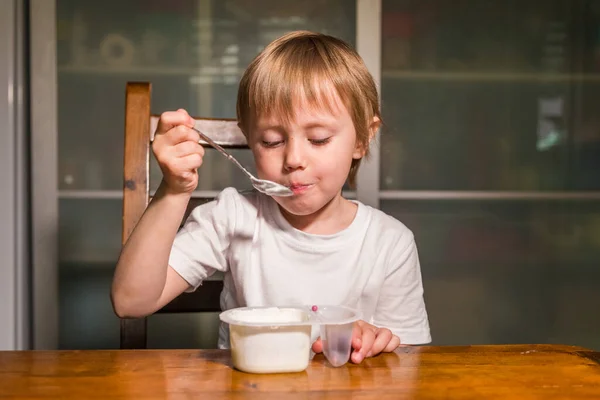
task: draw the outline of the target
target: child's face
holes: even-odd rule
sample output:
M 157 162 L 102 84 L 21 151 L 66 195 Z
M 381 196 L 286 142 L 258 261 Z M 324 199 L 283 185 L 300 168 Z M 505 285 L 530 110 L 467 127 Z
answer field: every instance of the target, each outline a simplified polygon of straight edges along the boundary
M 276 115 L 270 115 L 258 118 L 256 125 L 250 134 L 250 146 L 253 152 L 259 177 L 277 182 L 290 187 L 295 194 L 290 197 L 275 197 L 276 201 L 287 211 L 295 215 L 309 215 L 318 211 L 340 194 L 348 175 L 352 160 L 363 157 L 364 152 L 357 144 L 355 127 L 348 111 L 337 95 L 330 102 L 331 110 L 310 105 L 305 101 L 299 101 L 295 108 L 295 118 L 288 123 Z

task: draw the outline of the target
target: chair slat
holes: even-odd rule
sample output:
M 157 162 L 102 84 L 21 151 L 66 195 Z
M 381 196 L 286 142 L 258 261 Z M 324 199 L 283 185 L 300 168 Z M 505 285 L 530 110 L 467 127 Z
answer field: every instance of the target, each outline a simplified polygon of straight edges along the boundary
M 122 241 L 124 245 L 141 217 L 148 203 L 149 179 L 149 146 L 148 137 L 151 90 L 151 83 L 132 82 L 127 84 L 126 92 L 125 121 L 124 155 L 123 210 Z
M 137 319 L 120 319 L 120 349 L 145 349 L 147 346 L 147 318 L 141 318 Z

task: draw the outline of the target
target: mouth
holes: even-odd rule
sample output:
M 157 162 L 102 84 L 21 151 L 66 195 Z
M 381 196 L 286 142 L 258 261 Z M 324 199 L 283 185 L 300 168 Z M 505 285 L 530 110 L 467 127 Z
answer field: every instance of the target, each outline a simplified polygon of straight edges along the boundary
M 299 194 L 304 192 L 311 188 L 314 185 L 312 184 L 300 184 L 294 183 L 289 186 L 290 190 L 295 194 Z

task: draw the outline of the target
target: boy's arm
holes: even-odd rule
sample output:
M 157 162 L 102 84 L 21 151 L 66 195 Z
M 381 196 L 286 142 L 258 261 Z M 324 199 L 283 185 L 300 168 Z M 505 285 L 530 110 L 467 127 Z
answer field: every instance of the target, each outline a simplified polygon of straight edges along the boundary
M 424 293 L 419 258 L 414 238 L 411 233 L 409 236 L 404 236 L 398 244 L 389 261 L 390 268 L 386 276 L 385 281 L 380 291 L 377 307 L 372 321 L 373 325 L 390 329 L 393 334 L 398 336 L 402 344 L 425 344 L 431 341 L 428 318 L 424 300 Z
M 115 312 L 121 317 L 139 317 L 148 315 L 161 308 L 187 288 L 188 284 L 167 265 L 174 240 L 192 193 L 198 182 L 198 169 L 201 165 L 204 151 L 198 140 L 198 134 L 191 129 L 195 122 L 184 109 L 175 111 L 163 113 L 159 120 L 152 145 L 152 149 L 163 174 L 163 179 L 155 196 L 143 214 L 123 248 L 116 267 L 111 292 L 111 298 Z
M 167 266 L 171 249 L 176 234 L 190 198 L 190 194 L 186 193 L 178 194 L 167 194 L 163 182 L 159 189 L 138 223 L 123 248 L 116 267 L 111 292 L 111 298 L 115 312 L 120 317 L 142 317 L 153 313 L 167 304 L 190 286 L 177 272 Z

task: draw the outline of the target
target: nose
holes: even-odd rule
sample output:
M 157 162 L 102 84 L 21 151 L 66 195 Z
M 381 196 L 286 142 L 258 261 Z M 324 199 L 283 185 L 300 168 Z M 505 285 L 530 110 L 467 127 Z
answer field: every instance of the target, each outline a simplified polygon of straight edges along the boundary
M 292 171 L 300 169 L 304 169 L 306 166 L 306 155 L 305 150 L 302 145 L 302 141 L 290 138 L 286 145 L 285 152 L 284 167 L 286 171 Z

